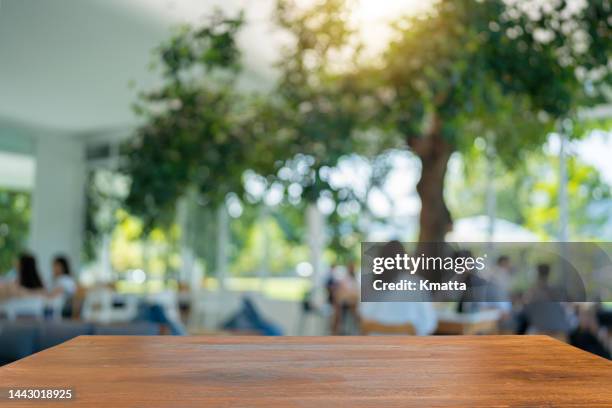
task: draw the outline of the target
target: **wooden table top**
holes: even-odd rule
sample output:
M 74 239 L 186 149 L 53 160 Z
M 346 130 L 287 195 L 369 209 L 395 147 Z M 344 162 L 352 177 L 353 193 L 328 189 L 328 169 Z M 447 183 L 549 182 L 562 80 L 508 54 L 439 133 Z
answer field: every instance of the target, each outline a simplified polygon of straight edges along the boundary
M 30 406 L 141 407 L 318 407 L 530 407 L 541 406 L 612 407 L 612 363 L 545 336 L 343 337 L 151 337 L 83 336 L 1 368 L 0 373 L 1 406 L 26 407 Z M 76 396 L 72 401 L 19 401 L 9 404 L 7 399 L 8 388 L 71 388 Z

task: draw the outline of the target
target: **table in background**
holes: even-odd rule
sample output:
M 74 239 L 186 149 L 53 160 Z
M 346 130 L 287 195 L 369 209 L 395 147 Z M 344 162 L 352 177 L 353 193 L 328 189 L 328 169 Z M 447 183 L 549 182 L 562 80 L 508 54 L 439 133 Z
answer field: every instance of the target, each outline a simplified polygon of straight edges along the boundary
M 498 332 L 498 327 L 501 314 L 500 310 L 489 310 L 471 313 L 460 313 L 446 309 L 436 310 L 438 322 L 436 330 L 436 334 L 447 335 L 465 335 L 488 334 L 494 334 Z
M 608 361 L 544 336 L 349 337 L 98 337 L 81 337 L 0 368 L 0 387 L 6 399 L 7 388 L 72 388 L 76 400 L 61 402 L 62 406 L 111 407 L 362 407 L 432 407 L 551 406 L 612 407 L 612 362 Z M 3 398 L 1 406 L 31 407 L 60 405 L 49 401 L 7 403 Z

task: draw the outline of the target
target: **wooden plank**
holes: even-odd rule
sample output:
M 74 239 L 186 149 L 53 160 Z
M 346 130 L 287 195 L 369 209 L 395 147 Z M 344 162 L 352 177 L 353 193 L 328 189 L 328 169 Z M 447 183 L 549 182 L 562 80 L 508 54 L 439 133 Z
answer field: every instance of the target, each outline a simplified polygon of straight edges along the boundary
M 144 337 L 84 336 L 0 368 L 1 406 L 30 407 L 41 406 L 41 401 L 8 403 L 5 392 L 9 388 L 72 388 L 76 394 L 72 403 L 46 401 L 42 406 L 131 407 L 479 407 L 524 407 L 545 406 L 612 407 L 612 363 L 545 336 L 310 337 Z

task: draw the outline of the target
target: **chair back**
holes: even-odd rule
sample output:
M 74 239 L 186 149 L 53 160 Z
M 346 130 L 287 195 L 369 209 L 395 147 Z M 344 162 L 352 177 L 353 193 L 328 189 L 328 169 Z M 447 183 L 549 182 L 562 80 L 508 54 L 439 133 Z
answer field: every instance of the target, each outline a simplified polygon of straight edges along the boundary
M 100 323 L 126 322 L 132 320 L 137 316 L 138 310 L 138 300 L 133 296 L 118 294 L 107 288 L 98 288 L 88 292 L 83 303 L 82 311 L 81 313 L 83 320 L 91 322 Z

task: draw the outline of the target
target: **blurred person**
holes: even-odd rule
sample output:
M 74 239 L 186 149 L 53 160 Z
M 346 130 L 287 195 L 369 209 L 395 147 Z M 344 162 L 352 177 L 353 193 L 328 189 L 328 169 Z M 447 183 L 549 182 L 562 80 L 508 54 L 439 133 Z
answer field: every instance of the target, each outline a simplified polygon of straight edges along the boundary
M 70 317 L 72 314 L 72 304 L 74 296 L 77 290 L 77 284 L 71 273 L 70 264 L 66 256 L 60 255 L 56 255 L 52 263 L 53 279 L 52 288 L 49 294 L 50 298 L 62 298 L 57 300 L 57 309 L 55 312 L 64 317 Z
M 26 253 L 21 253 L 15 262 L 16 279 L 0 283 L 0 299 L 6 299 L 25 296 L 42 294 L 45 289 L 39 274 L 38 271 L 35 258 L 31 255 Z
M 504 290 L 503 286 L 497 283 L 496 279 L 492 275 L 488 281 L 473 268 L 466 270 L 462 275 L 468 289 L 462 295 L 457 306 L 457 312 L 462 313 L 474 313 L 489 310 L 499 310 L 502 317 L 508 316 L 512 309 L 512 304 L 508 293 Z M 473 258 L 472 252 L 468 250 L 460 250 L 455 253 L 455 258 Z M 502 264 L 509 263 L 509 259 L 504 259 Z
M 610 350 L 606 348 L 605 344 L 600 337 L 600 328 L 597 321 L 596 312 L 593 308 L 581 308 L 579 312 L 578 325 L 569 335 L 569 343 L 574 346 L 581 349 L 608 359 L 611 358 Z
M 388 302 L 367 302 L 361 303 L 359 311 L 361 318 L 386 325 L 394 325 L 411 324 L 415 331 L 415 334 L 421 336 L 433 334 L 437 327 L 437 316 L 436 311 L 431 301 L 425 301 L 403 302 L 392 301 Z
M 25 253 L 20 255 L 17 266 L 17 283 L 20 288 L 29 291 L 41 291 L 45 289 L 39 274 L 35 257 L 29 254 Z
M 597 318 L 598 324 L 603 327 L 607 329 L 612 336 L 612 307 L 606 307 L 606 304 L 601 299 L 610 297 L 606 297 L 600 296 L 598 300 L 595 305 L 595 310 Z
M 187 335 L 187 330 L 180 319 L 171 316 L 162 305 L 147 303 L 146 302 L 139 305 L 138 309 L 138 313 L 134 321 L 139 322 L 146 322 L 160 324 L 162 327 L 162 332 L 167 330 L 172 335 Z M 274 335 L 267 332 L 261 332 L 265 335 Z
M 334 309 L 332 325 L 332 334 L 336 335 L 340 333 L 344 323 L 346 323 L 346 319 L 350 317 L 357 318 L 357 306 L 359 299 L 359 283 L 356 276 L 355 263 L 351 262 L 347 264 L 346 273 L 341 278 L 336 280 L 333 287 L 333 305 Z
M 493 301 L 484 306 L 490 309 L 500 310 L 501 314 L 498 323 L 498 329 L 500 333 L 510 334 L 516 332 L 519 311 L 513 308 L 512 289 L 512 276 L 515 271 L 510 258 L 508 255 L 502 254 L 497 258 L 495 266 L 491 269 L 488 278 L 489 278 L 491 291 L 487 294 Z
M 362 302 L 359 307 L 359 314 L 362 319 L 371 321 L 386 325 L 397 325 L 410 324 L 414 329 L 416 335 L 428 335 L 433 333 L 437 327 L 437 315 L 429 294 L 421 291 L 417 294 L 411 293 L 412 301 L 391 301 L 393 294 L 388 294 L 389 301 L 385 301 L 384 294 L 380 302 Z M 404 271 L 390 270 L 379 276 L 386 282 L 397 282 L 403 279 L 418 281 L 419 277 L 418 273 L 412 274 Z M 398 241 L 394 240 L 386 244 L 380 251 L 380 256 L 385 257 L 393 257 L 405 254 L 405 250 L 402 244 Z
M 474 313 L 480 311 L 482 308 L 480 303 L 483 296 L 487 281 L 471 269 L 466 268 L 466 269 L 462 274 L 458 274 L 466 285 L 467 289 L 461 296 L 457 305 L 457 313 Z M 458 250 L 453 254 L 453 258 L 457 259 L 462 258 L 468 258 L 473 257 L 471 251 L 467 250 Z
M 490 276 L 491 281 L 499 288 L 499 290 L 506 294 L 508 298 L 512 290 L 512 275 L 513 269 L 511 261 L 509 255 L 501 255 L 496 259 L 496 264 Z
M 517 330 L 518 334 L 533 333 L 544 333 L 549 334 L 560 339 L 566 340 L 568 335 L 574 324 L 573 314 L 566 304 L 561 302 L 562 297 L 560 291 L 550 283 L 550 276 L 551 268 L 549 264 L 542 263 L 537 265 L 537 277 L 533 287 L 525 297 L 525 305 L 518 317 L 518 326 Z
M 76 291 L 77 285 L 73 277 L 72 277 L 70 265 L 68 260 L 65 256 L 59 255 L 54 258 L 52 266 L 53 276 L 54 281 L 53 282 L 52 294 L 56 295 L 60 294 L 68 298 L 72 297 Z
M 358 300 L 359 294 L 359 283 L 357 279 L 355 264 L 351 261 L 347 266 L 346 270 L 346 274 L 339 280 L 337 285 L 336 292 L 337 301 L 341 302 L 350 303 L 354 303 Z
M 327 305 L 329 307 L 331 318 L 330 329 L 331 333 L 335 333 L 338 330 L 337 325 L 336 310 L 335 306 L 336 302 L 336 291 L 338 286 L 337 273 L 337 265 L 333 264 L 330 268 L 327 278 L 325 280 L 325 285 Z
M 335 303 L 335 294 L 337 286 L 337 282 L 336 273 L 337 265 L 333 264 L 330 269 L 326 280 L 325 281 L 325 287 L 327 294 L 327 300 L 329 304 L 333 307 Z
M 549 264 L 542 263 L 537 265 L 537 277 L 533 288 L 529 291 L 527 295 L 528 301 L 532 301 L 539 300 L 543 301 L 546 300 L 551 300 L 555 299 L 557 294 L 557 290 L 550 284 L 550 273 L 551 269 Z

